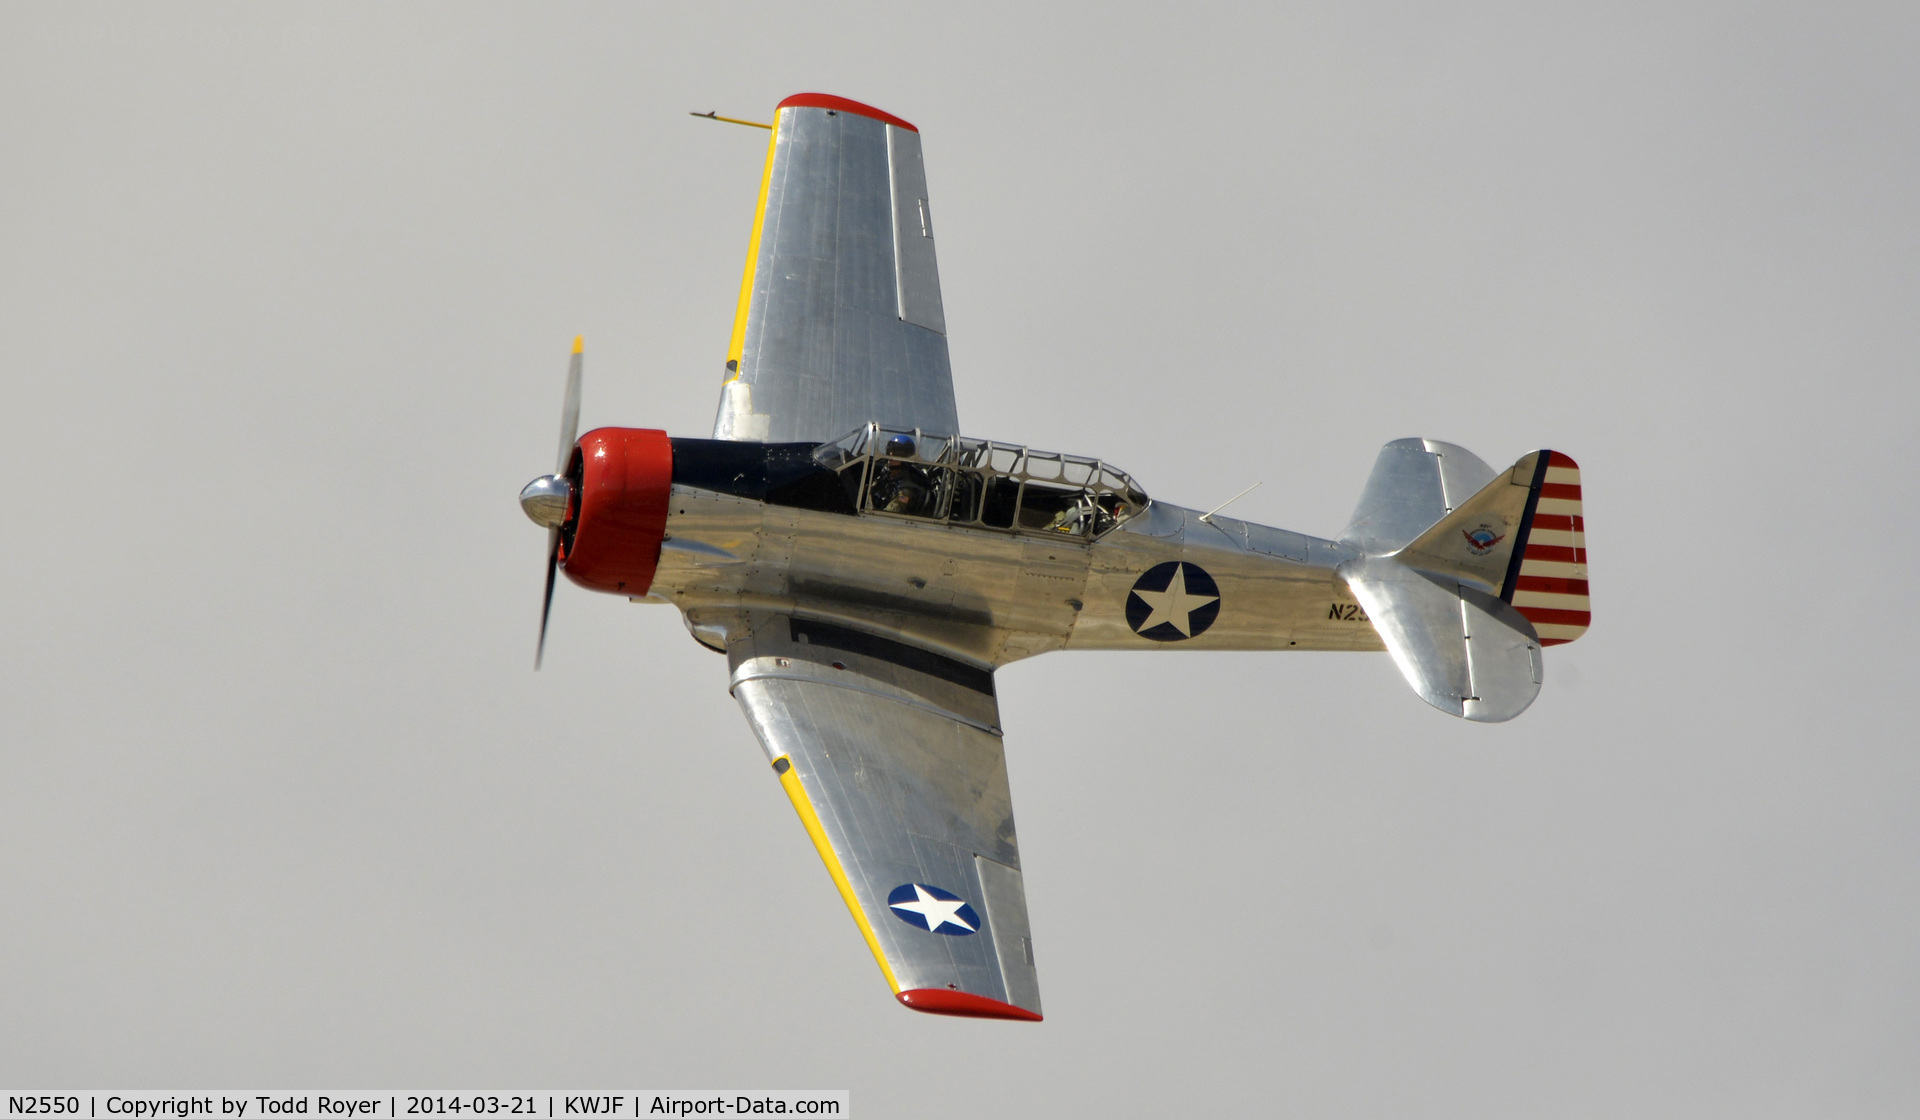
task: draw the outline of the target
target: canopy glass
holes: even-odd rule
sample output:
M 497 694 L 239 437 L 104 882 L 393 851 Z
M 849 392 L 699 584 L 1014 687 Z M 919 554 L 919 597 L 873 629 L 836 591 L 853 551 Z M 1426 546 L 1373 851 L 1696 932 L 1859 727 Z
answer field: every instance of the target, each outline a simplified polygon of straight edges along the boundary
M 1101 460 L 1034 450 L 1023 446 L 868 425 L 819 447 L 813 455 L 819 464 L 838 473 L 862 512 L 889 514 L 979 528 L 1088 537 L 1101 535 L 1144 509 L 1149 500 L 1128 475 Z

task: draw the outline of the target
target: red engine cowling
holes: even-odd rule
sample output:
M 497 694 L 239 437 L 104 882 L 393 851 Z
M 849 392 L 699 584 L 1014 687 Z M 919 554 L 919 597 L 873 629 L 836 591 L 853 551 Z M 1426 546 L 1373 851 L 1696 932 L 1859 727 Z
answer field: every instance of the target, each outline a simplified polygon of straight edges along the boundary
M 668 513 L 672 480 L 672 445 L 664 430 L 598 428 L 580 437 L 569 474 L 575 495 L 570 526 L 563 534 L 561 565 L 569 580 L 592 590 L 634 596 L 646 593 L 655 575 Z

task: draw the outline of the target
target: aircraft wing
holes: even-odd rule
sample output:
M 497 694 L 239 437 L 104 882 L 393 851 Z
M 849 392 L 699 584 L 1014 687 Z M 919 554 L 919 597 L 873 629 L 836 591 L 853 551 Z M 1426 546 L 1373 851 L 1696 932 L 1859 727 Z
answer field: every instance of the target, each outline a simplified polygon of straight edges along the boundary
M 1038 1021 L 1040 1002 L 991 672 L 915 647 L 830 624 L 776 615 L 762 616 L 730 642 L 731 690 L 771 759 L 771 764 L 899 1002 L 932 1013 Z
M 885 426 L 952 434 L 958 429 L 920 137 L 913 125 L 874 108 L 831 95 L 801 94 L 782 101 L 775 120 L 727 362 L 727 379 L 716 421 L 714 437 L 775 442 L 829 441 L 873 420 Z

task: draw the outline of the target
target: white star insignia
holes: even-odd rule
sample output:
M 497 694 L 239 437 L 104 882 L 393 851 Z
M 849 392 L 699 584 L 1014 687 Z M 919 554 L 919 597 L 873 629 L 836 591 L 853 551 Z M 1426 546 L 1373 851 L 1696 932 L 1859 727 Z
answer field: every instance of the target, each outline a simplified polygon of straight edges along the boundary
M 943 924 L 953 924 L 971 933 L 977 931 L 976 927 L 969 924 L 958 916 L 958 911 L 967 905 L 963 900 L 942 900 L 934 897 L 918 884 L 912 884 L 918 901 L 891 903 L 893 909 L 918 913 L 926 921 L 929 931 L 937 932 Z
M 1190 616 L 1193 611 L 1218 600 L 1219 596 L 1189 594 L 1186 587 L 1185 566 L 1183 562 L 1176 567 L 1175 574 L 1166 589 L 1158 592 L 1136 589 L 1132 593 L 1138 596 L 1151 607 L 1152 613 L 1136 630 L 1143 633 L 1163 623 L 1171 623 L 1183 636 L 1191 637 Z

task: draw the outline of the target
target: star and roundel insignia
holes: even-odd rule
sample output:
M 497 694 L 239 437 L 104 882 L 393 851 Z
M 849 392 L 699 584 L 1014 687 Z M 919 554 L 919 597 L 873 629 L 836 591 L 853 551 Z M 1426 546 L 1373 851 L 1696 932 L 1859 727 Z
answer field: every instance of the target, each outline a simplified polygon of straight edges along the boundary
M 964 936 L 976 933 L 981 925 L 977 912 L 959 896 L 940 888 L 918 883 L 908 883 L 894 888 L 888 897 L 888 904 L 895 916 L 910 925 L 933 932 L 954 936 Z
M 1143 638 L 1164 642 L 1181 641 L 1203 634 L 1217 618 L 1220 607 L 1220 594 L 1214 579 L 1203 569 L 1193 563 L 1170 561 L 1151 568 L 1137 579 L 1126 601 L 1126 616 L 1129 626 Z

